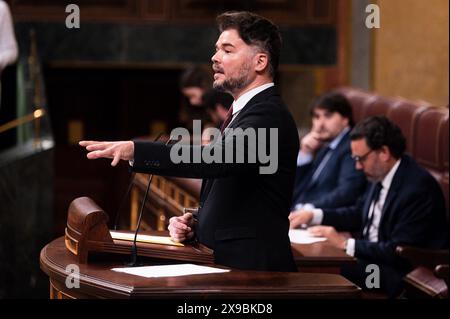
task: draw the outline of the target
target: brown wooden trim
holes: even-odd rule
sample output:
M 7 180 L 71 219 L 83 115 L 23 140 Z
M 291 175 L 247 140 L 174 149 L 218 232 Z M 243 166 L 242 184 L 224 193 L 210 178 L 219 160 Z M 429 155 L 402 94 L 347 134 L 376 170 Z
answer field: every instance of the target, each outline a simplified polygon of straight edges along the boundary
M 233 270 L 227 273 L 201 276 L 187 276 L 163 278 L 139 278 L 129 275 L 112 271 L 111 268 L 124 266 L 121 261 L 109 262 L 94 262 L 90 264 L 80 265 L 80 288 L 67 290 L 64 284 L 66 276 L 65 269 L 68 264 L 77 263 L 75 257 L 65 250 L 63 238 L 59 238 L 43 248 L 40 260 L 42 269 L 50 278 L 56 290 L 62 293 L 56 297 L 95 298 L 221 298 L 330 298 L 359 298 L 362 290 L 342 277 L 334 274 L 273 272 Z
M 337 18 L 336 22 L 337 42 L 337 58 L 336 65 L 325 69 L 326 74 L 325 79 L 325 90 L 329 90 L 341 86 L 345 86 L 349 84 L 350 64 L 350 46 L 351 44 L 350 39 L 351 9 L 350 0 L 336 0 L 336 10 Z
M 123 0 L 118 6 L 112 4 L 108 5 L 104 4 L 86 3 L 80 5 L 81 20 L 88 22 L 118 22 L 129 23 L 168 22 L 176 24 L 214 24 L 216 15 L 224 11 L 220 2 L 205 0 Z M 266 17 L 283 26 L 320 25 L 334 25 L 336 21 L 336 2 L 341 0 L 323 0 L 319 3 L 315 0 L 282 0 L 276 1 L 256 0 L 252 11 Z M 70 3 L 62 3 L 56 0 L 52 3 L 42 4 L 38 6 L 27 0 L 11 0 L 10 5 L 15 21 L 60 21 L 64 23 L 66 17 L 65 6 Z M 324 16 L 319 16 L 314 12 L 318 5 L 327 12 Z M 241 3 L 236 1 L 236 5 L 227 5 L 224 10 L 232 9 Z

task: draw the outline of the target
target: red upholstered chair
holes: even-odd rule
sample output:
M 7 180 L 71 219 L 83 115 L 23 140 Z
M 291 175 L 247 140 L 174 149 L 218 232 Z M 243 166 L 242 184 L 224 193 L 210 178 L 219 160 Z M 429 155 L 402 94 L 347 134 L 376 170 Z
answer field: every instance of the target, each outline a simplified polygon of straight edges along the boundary
M 396 101 L 397 100 L 376 95 L 375 94 L 372 98 L 368 99 L 364 108 L 363 113 L 363 118 L 364 118 L 377 115 L 382 115 L 387 116 L 388 111 L 395 105 Z
M 374 95 L 369 93 L 362 90 L 357 89 L 349 87 L 343 87 L 336 90 L 342 94 L 348 99 L 352 106 L 353 112 L 353 116 L 355 123 L 359 122 L 363 118 L 365 113 L 365 109 L 367 106 L 369 101 L 374 98 Z
M 405 287 L 404 296 L 408 298 L 434 298 L 441 299 L 448 298 L 448 276 L 449 254 L 449 250 L 434 250 L 422 249 L 414 247 L 405 247 L 399 246 L 397 249 L 397 254 L 402 257 L 410 261 L 414 268 L 413 270 L 406 275 L 404 279 Z
M 404 280 L 407 288 L 403 296 L 410 299 L 426 299 L 430 298 L 435 299 L 448 299 L 448 265 L 439 265 L 434 270 L 421 266 L 417 267 L 405 276 Z M 447 271 L 447 280 L 442 279 L 445 275 L 444 271 Z
M 448 129 L 448 109 L 439 107 L 429 107 L 427 110 L 420 114 L 414 141 L 413 140 L 414 148 L 414 156 L 417 162 L 429 170 L 432 175 L 438 180 L 439 180 L 444 171 L 444 155 L 448 150 L 445 152 L 442 148 L 448 148 L 448 144 L 444 147 L 442 140 L 446 138 L 443 130 Z
M 398 99 L 389 109 L 387 115 L 391 120 L 399 126 L 406 138 L 407 142 L 407 153 L 414 154 L 414 145 L 415 135 L 417 132 L 418 117 L 428 108 L 424 105 L 419 105 L 403 99 Z

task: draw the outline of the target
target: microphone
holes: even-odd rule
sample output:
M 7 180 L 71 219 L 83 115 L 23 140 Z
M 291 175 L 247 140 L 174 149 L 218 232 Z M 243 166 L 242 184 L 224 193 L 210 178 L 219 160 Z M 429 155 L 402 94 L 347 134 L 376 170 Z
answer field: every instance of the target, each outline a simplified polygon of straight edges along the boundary
M 128 186 L 127 190 L 120 203 L 119 207 L 115 216 L 115 220 L 113 228 L 116 232 L 117 229 L 120 217 L 121 211 L 126 201 L 126 199 L 132 187 L 134 182 L 135 174 L 136 173 L 132 172 Z M 154 142 L 158 141 L 161 137 L 163 134 L 161 131 L 153 141 Z
M 140 226 L 142 220 L 143 212 L 145 204 L 150 187 L 152 179 L 154 175 L 152 173 L 149 178 L 149 180 L 147 186 L 142 203 L 141 204 L 138 220 L 137 225 L 134 236 L 132 248 L 131 250 L 132 254 L 130 263 L 126 265 L 130 267 L 135 267 L 140 265 L 137 261 L 137 237 Z M 164 145 L 168 145 L 172 140 L 172 136 L 170 136 L 168 140 Z

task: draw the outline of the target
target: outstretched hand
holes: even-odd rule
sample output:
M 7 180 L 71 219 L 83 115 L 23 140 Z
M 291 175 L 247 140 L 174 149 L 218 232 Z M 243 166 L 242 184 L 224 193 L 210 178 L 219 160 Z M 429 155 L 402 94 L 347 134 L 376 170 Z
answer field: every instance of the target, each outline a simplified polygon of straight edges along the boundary
M 96 141 L 80 141 L 79 144 L 80 146 L 85 147 L 88 152 L 87 157 L 88 159 L 109 158 L 114 159 L 111 163 L 112 166 L 116 166 L 120 160 L 124 160 L 128 161 L 134 159 L 134 143 L 131 141 L 104 142 Z

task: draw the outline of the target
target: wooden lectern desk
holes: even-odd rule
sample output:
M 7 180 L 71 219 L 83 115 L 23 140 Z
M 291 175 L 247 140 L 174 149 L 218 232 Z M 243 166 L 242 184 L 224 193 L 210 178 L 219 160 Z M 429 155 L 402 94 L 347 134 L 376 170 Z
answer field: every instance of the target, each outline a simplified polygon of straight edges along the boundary
M 346 265 L 356 263 L 356 258 L 345 253 L 344 251 L 337 248 L 326 242 L 318 242 L 310 244 L 303 244 L 291 243 L 292 250 L 294 259 L 300 272 L 308 272 L 331 273 L 340 274 L 340 267 Z
M 41 269 L 49 276 L 50 284 L 50 298 L 55 299 L 78 298 L 237 298 L 360 298 L 361 289 L 341 276 L 334 274 L 270 272 L 232 270 L 226 273 L 156 278 L 145 278 L 117 272 L 110 270 L 114 268 L 124 267 L 123 261 L 100 260 L 90 261 L 85 264 L 78 263 L 76 256 L 66 249 L 62 236 L 50 243 L 42 249 L 40 257 Z M 79 276 L 80 282 L 79 288 L 67 288 L 66 281 L 70 272 L 65 269 L 70 265 L 75 265 L 79 267 L 80 272 Z M 151 265 L 151 261 L 144 265 Z
M 89 198 L 83 197 L 74 200 L 69 207 L 66 234 L 45 246 L 41 251 L 40 260 L 41 269 L 50 277 L 50 298 L 175 298 L 284 298 L 359 298 L 361 289 L 339 275 L 318 273 L 298 273 L 231 270 L 230 272 L 211 274 L 147 278 L 114 271 L 111 269 L 125 267 L 125 262 L 130 260 L 131 252 L 130 232 L 111 232 L 107 226 L 108 215 Z M 152 265 L 190 263 L 207 265 L 222 268 L 226 267 L 214 265 L 213 252 L 205 246 L 174 243 L 166 236 L 146 236 L 146 240 L 137 244 L 137 253 L 146 266 Z M 79 280 L 79 287 L 74 289 L 70 283 L 72 279 Z M 78 273 L 72 273 L 75 269 Z

